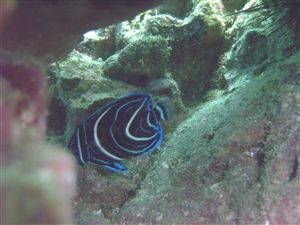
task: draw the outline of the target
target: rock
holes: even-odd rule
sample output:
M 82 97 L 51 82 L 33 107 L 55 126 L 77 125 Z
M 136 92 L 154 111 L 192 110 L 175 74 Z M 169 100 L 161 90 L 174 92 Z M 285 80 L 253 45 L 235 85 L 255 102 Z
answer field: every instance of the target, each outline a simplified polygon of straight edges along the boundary
M 47 117 L 47 135 L 50 136 L 57 135 L 55 136 L 63 135 L 65 130 L 67 119 L 66 117 L 67 113 L 67 109 L 64 103 L 61 99 L 57 97 L 53 97 L 49 105 L 48 110 L 49 111 Z
M 6 224 L 73 224 L 71 201 L 75 191 L 75 171 L 72 157 L 60 147 L 46 143 L 45 138 L 46 123 L 45 119 L 46 111 L 45 97 L 46 87 L 45 77 L 41 65 L 45 65 L 64 56 L 73 48 L 80 38 L 83 32 L 122 20 L 137 13 L 138 11 L 154 5 L 157 1 L 140 2 L 136 1 L 120 1 L 116 2 L 98 1 L 44 1 L 1 1 L 0 25 L 1 39 L 0 71 L 1 95 L 0 107 L 1 121 L 0 125 L 1 155 L 1 181 L 0 190 L 3 195 L 1 199 L 1 223 Z M 49 117 L 50 121 L 61 121 L 62 124 L 53 124 L 54 134 L 61 135 L 65 119 L 66 115 L 60 103 L 68 99 L 62 97 L 58 99 L 56 95 L 50 104 L 52 110 L 57 112 Z M 65 85 L 70 90 L 77 86 L 78 78 L 72 77 L 65 77 Z M 101 80 L 96 74 L 87 74 L 87 83 Z M 58 81 L 54 76 L 49 79 L 52 85 L 50 89 L 55 92 L 60 89 L 55 86 Z M 116 87 L 109 81 L 102 79 L 102 88 L 108 83 L 112 87 Z M 76 69 L 82 72 L 87 69 L 77 65 Z M 102 61 L 88 64 L 97 67 Z M 67 104 L 73 104 L 72 99 Z M 73 68 L 68 68 L 71 72 Z
M 115 52 L 116 48 L 115 44 L 114 39 L 115 26 L 112 25 L 112 26 L 94 31 L 91 31 L 84 34 L 84 41 L 80 42 L 76 49 L 80 52 L 84 54 L 86 54 L 94 58 L 95 59 L 102 58 L 100 59 L 105 60 Z
M 297 147 L 300 140 L 298 134 L 300 127 L 298 121 L 300 117 L 300 93 L 299 78 L 292 84 L 283 82 L 286 76 L 291 76 L 299 70 L 299 53 L 291 59 L 279 63 L 285 66 L 278 69 L 274 73 L 274 65 L 268 66 L 263 76 L 253 78 L 251 83 L 236 90 L 231 93 L 201 105 L 194 114 L 179 126 L 154 162 L 152 169 L 146 175 L 136 196 L 125 204 L 121 211 L 121 217 L 118 223 L 172 223 L 176 224 L 197 223 L 217 224 L 230 223 L 240 223 L 251 224 L 264 223 L 277 224 L 281 223 L 292 224 L 297 224 L 300 220 L 297 213 L 300 203 L 291 193 L 297 193 L 300 179 L 298 166 L 299 151 Z M 206 139 L 208 133 L 213 133 L 212 137 Z
M 190 0 L 185 1 L 177 0 L 167 0 L 169 1 L 165 1 L 159 6 L 158 10 L 159 14 L 170 14 L 175 17 L 178 18 L 184 18 L 191 10 L 193 6 L 193 2 Z
M 104 73 L 111 77 L 115 79 L 126 81 L 128 83 L 133 84 L 137 86 L 145 86 L 151 80 L 163 77 L 165 75 L 170 54 L 170 48 L 167 41 L 160 37 L 149 36 L 145 38 L 134 41 L 129 44 L 123 49 L 119 53 L 117 56 L 115 55 L 106 60 L 104 67 Z
M 225 41 L 224 30 L 225 24 L 221 16 L 222 10 L 222 5 L 221 1 L 195 1 L 193 6 L 183 19 L 177 18 L 169 14 L 158 14 L 153 11 L 148 11 L 143 14 L 138 16 L 130 22 L 120 24 L 116 31 L 116 46 L 124 51 L 129 46 L 139 40 L 146 40 L 150 35 L 158 38 L 162 38 L 168 42 L 168 46 L 172 49 L 168 60 L 167 71 L 178 84 L 181 91 L 184 102 L 190 103 L 202 97 L 206 94 L 209 89 L 223 86 L 217 84 L 213 87 L 209 86 L 212 79 L 222 82 L 223 78 L 214 78 L 212 74 L 216 76 L 215 72 L 218 66 L 218 60 L 224 50 L 224 39 Z M 117 71 L 109 72 L 107 73 L 116 73 L 123 68 L 118 68 L 116 63 L 118 56 L 112 56 L 110 61 L 106 61 L 110 68 L 117 68 Z M 140 66 L 132 63 L 132 66 Z M 138 83 L 144 83 L 138 80 Z M 165 7 L 165 10 L 169 9 Z M 128 60 L 128 57 L 124 59 Z
M 23 223 L 27 224 L 48 223 L 72 223 L 71 207 L 70 205 L 74 192 L 75 173 L 72 159 L 58 147 L 47 144 L 43 141 L 45 133 L 45 105 L 44 101 L 45 83 L 45 79 L 38 67 L 14 62 L 10 58 L 2 59 L 1 64 L 1 91 L 5 92 L 5 95 L 1 96 L 1 104 L 0 108 L 1 118 L 0 139 L 5 141 L 1 141 L 1 169 L 3 173 L 1 185 L 0 189 L 3 194 L 1 201 L 1 210 L 5 213 L 1 219 L 4 224 L 19 224 Z
M 99 99 L 110 99 L 127 93 L 134 90 L 132 86 L 119 82 L 114 82 L 103 75 L 103 62 L 100 60 L 96 60 L 84 54 L 79 53 L 78 51 L 74 50 L 66 59 L 51 65 L 49 68 L 55 78 L 58 95 L 66 105 L 73 109 L 78 108 L 86 109 L 92 105 L 95 101 L 99 101 Z
M 210 80 L 214 77 L 210 74 L 214 74 L 218 66 L 217 62 L 224 50 L 224 35 L 223 37 L 224 24 L 222 20 L 218 15 L 218 10 L 220 14 L 220 11 L 217 0 L 215 5 L 208 1 L 199 1 L 198 5 L 195 5 L 193 10 L 181 25 L 181 30 L 182 34 L 180 39 L 175 38 L 171 46 L 173 51 L 172 52 L 170 60 L 170 69 L 182 92 L 184 101 L 191 102 L 202 97 L 211 87 Z M 210 51 L 213 47 L 214 51 Z
M 7 22 L 9 19 L 11 15 L 15 9 L 16 5 L 16 2 L 14 1 L 2 1 L 4 2 L 0 2 L 1 6 L 0 24 L 0 30 L 2 31 L 4 27 L 5 23 L 7 23 Z
M 73 162 L 67 154 L 59 147 L 35 141 L 23 139 L 22 142 L 17 143 L 9 148 L 4 150 L 4 155 L 10 154 L 10 158 L 5 158 L 4 164 L 1 162 L 2 179 L 0 188 L 3 195 L 1 201 L 3 208 L 1 207 L 3 214 L 1 220 L 3 224 L 69 224 L 73 223 L 71 206 L 71 200 L 75 192 L 75 174 Z
M 177 125 L 185 119 L 186 115 L 187 109 L 184 104 L 181 97 L 181 93 L 176 81 L 167 75 L 168 78 L 155 80 L 154 81 L 149 83 L 150 84 L 146 87 L 157 99 L 158 97 L 157 101 L 164 105 L 166 107 L 170 119 L 164 123 L 165 127 L 165 133 L 167 134 L 175 129 Z
M 114 1 L 110 2 L 104 1 L 91 1 L 83 0 L 74 2 L 66 1 L 61 1 L 57 2 L 42 0 L 44 1 L 17 1 L 15 9 L 3 31 L 5 34 L 1 43 L 1 47 L 15 56 L 20 57 L 30 62 L 34 60 L 46 65 L 63 57 L 73 49 L 79 41 L 83 33 L 87 31 L 109 25 L 123 20 L 157 4 L 160 0 L 142 1 Z
M 79 169 L 79 175 L 80 179 L 78 183 L 78 194 L 74 201 L 76 206 L 75 209 L 75 219 L 83 222 L 89 220 L 89 217 L 93 217 L 93 214 L 98 214 L 99 218 L 107 218 L 111 219 L 116 216 L 119 212 L 119 210 L 128 199 L 133 197 L 135 192 L 136 186 L 136 180 L 132 180 L 127 177 L 109 176 L 105 176 L 105 172 L 98 170 L 98 172 L 96 167 L 92 168 L 87 166 L 87 167 Z M 82 206 L 86 206 L 83 208 Z
M 106 40 L 111 43 L 111 34 L 116 48 L 106 60 L 99 59 L 84 46 L 50 67 L 51 77 L 55 97 L 52 110 L 61 111 L 53 117 L 67 118 L 63 141 L 67 142 L 76 125 L 87 115 L 108 102 L 113 100 L 131 90 L 151 93 L 154 99 L 166 103 L 174 114 L 174 126 L 165 125 L 165 140 L 158 151 L 144 157 L 133 158 L 124 162 L 131 172 L 124 174 L 110 173 L 94 166 L 78 167 L 77 195 L 74 201 L 76 223 L 81 224 L 234 224 L 299 224 L 299 199 L 295 197 L 299 191 L 299 120 L 300 115 L 299 52 L 290 51 L 289 39 L 284 37 L 279 42 L 259 32 L 262 27 L 245 26 L 244 18 L 251 21 L 255 15 L 241 15 L 231 27 L 224 34 L 225 26 L 231 23 L 223 18 L 221 1 L 188 1 L 193 4 L 191 8 L 182 10 L 170 7 L 146 11 L 129 21 L 116 25 Z M 167 47 L 171 53 L 166 62 L 155 62 L 159 68 L 150 60 L 153 52 L 166 52 Z M 198 107 L 188 107 L 187 115 L 183 102 L 187 105 L 194 103 Z M 62 102 L 68 113 L 57 106 Z M 234 43 L 223 57 L 224 49 Z M 139 63 L 138 59 L 143 59 L 147 64 Z M 159 9 L 170 14 L 159 14 Z M 165 44 L 152 47 L 157 42 Z M 156 74 L 155 70 L 164 72 Z M 273 48 L 275 43 L 279 48 Z
M 237 0 L 233 1 L 223 1 L 224 6 L 226 10 L 233 13 L 238 10 L 241 10 L 243 7 L 247 2 L 247 0 Z
M 16 141 L 22 134 L 24 129 L 34 129 L 34 131 L 39 138 L 43 137 L 46 129 L 44 117 L 45 113 L 44 102 L 45 80 L 38 67 L 25 65 L 20 63 L 15 63 L 9 59 L 3 59 L 0 66 L 1 74 L 1 88 L 6 94 L 1 97 L 1 108 L 5 116 L 9 120 L 5 120 L 6 124 L 0 129 L 3 130 L 9 129 L 11 130 L 3 133 L 11 137 L 1 140 L 5 140 L 4 145 L 8 144 L 12 141 Z
M 51 106 L 48 117 L 53 121 L 62 121 L 58 123 L 63 126 L 58 137 L 57 134 L 50 137 L 50 139 L 59 141 L 63 138 L 59 135 L 64 135 L 64 143 L 66 145 L 71 136 L 75 127 L 87 116 L 103 105 L 121 96 L 127 95 L 128 93 L 135 92 L 137 88 L 118 81 L 114 81 L 104 76 L 103 71 L 103 62 L 100 60 L 96 60 L 86 55 L 74 50 L 65 59 L 50 65 L 48 68 L 48 73 L 53 81 L 52 82 L 53 94 L 50 107 Z M 60 105 L 61 110 L 59 112 L 56 107 Z M 51 126 L 56 125 L 53 122 Z
M 300 205 L 299 198 L 295 198 L 295 193 L 299 192 L 299 183 L 300 179 L 298 164 L 300 152 L 298 148 L 300 140 L 298 135 L 300 127 L 298 121 L 300 117 L 299 59 L 300 54 L 297 50 L 291 57 L 287 58 L 284 53 L 289 43 L 288 38 L 281 40 L 280 49 L 269 52 L 269 43 L 265 43 L 249 41 L 237 42 L 237 46 L 233 46 L 228 54 L 237 53 L 236 49 L 244 49 L 247 53 L 241 54 L 234 65 L 223 62 L 225 77 L 230 77 L 232 72 L 237 72 L 238 79 L 229 80 L 229 90 L 222 95 L 201 104 L 194 112 L 192 116 L 179 125 L 154 162 L 152 168 L 141 183 L 140 190 L 136 196 L 125 204 L 121 211 L 120 223 L 171 223 L 178 224 L 195 223 L 214 224 L 235 223 L 255 224 L 259 223 L 278 224 L 298 224 L 300 219 L 297 213 Z M 260 57 L 261 51 L 264 56 L 258 62 L 254 57 Z M 259 72 L 256 67 L 265 68 Z
M 261 62 L 265 62 L 267 60 L 271 50 L 270 47 L 269 43 L 267 41 L 267 36 L 263 34 L 261 34 L 256 31 L 250 31 L 248 32 L 247 32 L 235 43 L 231 53 L 230 58 L 227 65 L 228 69 L 232 69 L 234 66 L 235 68 L 239 67 L 242 69 L 250 65 L 265 65 Z M 257 45 L 251 45 L 255 40 L 256 44 Z

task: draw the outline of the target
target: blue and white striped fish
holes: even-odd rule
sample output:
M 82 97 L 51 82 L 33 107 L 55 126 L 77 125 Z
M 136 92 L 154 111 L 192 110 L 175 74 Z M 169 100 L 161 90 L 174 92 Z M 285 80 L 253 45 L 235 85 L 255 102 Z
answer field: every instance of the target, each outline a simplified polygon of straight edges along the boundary
M 146 154 L 157 148 L 161 143 L 163 139 L 163 131 L 160 122 L 168 119 L 168 114 L 165 108 L 159 103 L 153 105 L 151 97 L 147 94 L 132 94 L 121 98 L 106 105 L 96 111 L 85 119 L 76 129 L 70 142 L 69 147 L 82 165 L 86 163 L 100 165 L 107 169 L 117 172 L 123 172 L 128 171 L 126 167 L 118 162 L 124 159 L 140 155 Z

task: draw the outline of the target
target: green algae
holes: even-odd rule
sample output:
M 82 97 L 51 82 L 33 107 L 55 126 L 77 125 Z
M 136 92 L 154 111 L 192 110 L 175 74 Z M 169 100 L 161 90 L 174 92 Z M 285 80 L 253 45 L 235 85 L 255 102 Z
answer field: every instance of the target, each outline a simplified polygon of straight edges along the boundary
M 132 42 L 119 52 L 117 57 L 114 56 L 109 59 L 104 67 L 104 73 L 110 77 L 116 79 L 125 81 L 129 83 L 134 84 L 138 86 L 143 86 L 148 80 L 152 80 L 160 78 L 165 76 L 166 70 L 170 55 L 171 48 L 168 46 L 168 42 L 161 37 L 150 36 Z

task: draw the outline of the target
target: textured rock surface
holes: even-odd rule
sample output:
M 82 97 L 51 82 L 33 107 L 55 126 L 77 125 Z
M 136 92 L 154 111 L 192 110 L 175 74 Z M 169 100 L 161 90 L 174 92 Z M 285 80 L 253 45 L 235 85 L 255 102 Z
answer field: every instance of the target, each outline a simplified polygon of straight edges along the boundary
M 0 190 L 3 197 L 1 201 L 3 208 L 1 208 L 2 213 L 1 224 L 69 224 L 73 222 L 72 214 L 71 201 L 75 192 L 75 179 L 74 162 L 70 158 L 68 154 L 64 152 L 60 147 L 47 144 L 37 141 L 29 140 L 30 136 L 28 133 L 29 138 L 25 136 L 13 146 L 6 148 L 2 155 L 1 159 L 3 160 L 1 170 L 1 183 Z
M 300 138 L 299 134 L 300 102 L 299 74 L 300 68 L 300 51 L 291 52 L 288 38 L 274 39 L 258 33 L 252 30 L 237 38 L 230 51 L 226 54 L 220 69 L 229 84 L 228 88 L 221 96 L 201 104 L 196 108 L 191 116 L 178 127 L 157 157 L 151 169 L 144 179 L 136 196 L 124 205 L 116 221 L 127 224 L 144 223 L 163 224 L 167 223 L 182 224 L 299 224 L 300 220 L 299 213 L 300 201 L 298 197 L 300 177 L 299 172 Z M 237 20 L 233 29 L 238 29 L 246 24 Z M 277 46 L 277 50 L 270 51 L 273 46 Z M 233 30 L 232 34 L 238 33 Z
M 56 132 L 60 137 L 56 140 L 68 140 L 74 127 L 84 116 L 92 112 L 97 108 L 109 101 L 125 94 L 139 91 L 151 93 L 167 104 L 174 122 L 169 126 L 171 130 L 182 120 L 185 109 L 183 102 L 190 102 L 204 94 L 211 88 L 224 87 L 225 81 L 221 74 L 214 75 L 213 71 L 217 69 L 217 62 L 223 48 L 223 32 L 224 26 L 221 14 L 221 4 L 218 0 L 212 3 L 208 1 L 195 1 L 195 4 L 191 2 L 185 18 L 181 20 L 166 14 L 160 15 L 159 10 L 163 11 L 169 9 L 166 5 L 157 10 L 150 10 L 139 15 L 129 22 L 125 22 L 95 31 L 87 32 L 84 41 L 79 44 L 78 48 L 71 53 L 65 58 L 49 67 L 50 80 L 53 97 L 51 101 L 50 120 L 55 122 L 50 124 L 49 134 L 53 133 L 55 137 L 55 127 L 59 128 L 58 124 L 65 124 L 67 128 L 65 132 L 61 131 Z M 99 50 L 98 46 L 107 46 L 111 50 Z M 212 52 L 207 45 L 215 46 Z M 109 52 L 113 55 L 108 57 Z
M 5 117 L 0 119 L 5 123 L 1 123 L 1 135 L 3 134 L 5 138 L 1 139 L 1 145 L 7 147 L 12 143 L 17 142 L 20 140 L 27 129 L 33 129 L 32 133 L 33 133 L 35 137 L 41 138 L 44 136 L 46 128 L 44 121 L 45 114 L 44 103 L 45 79 L 40 71 L 38 67 L 25 65 L 11 61 L 10 59 L 6 58 L 7 59 L 2 59 L 0 67 L 1 75 L 1 114 Z
M 1 211 L 4 215 L 1 218 L 1 224 L 23 224 L 52 223 L 56 224 L 63 223 L 72 223 L 72 217 L 70 203 L 75 191 L 75 173 L 73 161 L 68 154 L 62 151 L 60 147 L 47 144 L 43 141 L 44 139 L 46 127 L 45 122 L 45 105 L 44 101 L 45 85 L 45 79 L 38 67 L 31 65 L 26 65 L 19 63 L 7 58 L 2 59 L 0 68 L 1 74 L 1 101 L 0 105 L 1 123 L 0 128 L 1 134 L 0 138 L 1 142 L 1 183 L 0 190 L 3 197 L 1 200 Z
M 224 5 L 226 9 L 227 10 L 231 12 L 234 12 L 238 10 L 241 10 L 243 7 L 247 2 L 247 0 L 238 0 L 234 1 L 223 1 Z
M 155 5 L 159 0 L 143 1 L 134 0 L 114 1 L 92 1 L 86 0 L 70 1 L 66 0 L 60 1 L 44 1 L 15 1 L 15 13 L 9 19 L 9 25 L 5 26 L 4 31 L 5 35 L 1 43 L 1 47 L 17 57 L 21 57 L 27 60 L 32 60 L 47 64 L 62 57 L 73 49 L 80 39 L 83 32 L 112 24 L 134 15 L 143 10 Z
M 230 26 L 231 18 L 227 21 L 223 18 L 221 1 L 187 1 L 182 11 L 175 7 L 166 5 L 156 10 L 150 10 L 139 15 L 130 21 L 120 23 L 98 33 L 98 38 L 83 43 L 67 57 L 48 68 L 52 74 L 50 83 L 53 90 L 53 110 L 59 108 L 59 113 L 53 116 L 53 121 L 65 118 L 66 129 L 52 127 L 60 130 L 60 142 L 67 142 L 75 124 L 88 114 L 107 102 L 131 90 L 148 92 L 159 99 L 171 102 L 177 110 L 170 110 L 174 115 L 175 125 L 167 130 L 166 140 L 158 151 L 148 156 L 135 158 L 125 162 L 131 172 L 123 175 L 109 173 L 92 166 L 80 167 L 77 184 L 78 192 L 74 201 L 75 219 L 78 224 L 253 224 L 300 224 L 299 212 L 300 202 L 297 196 L 299 192 L 300 120 L 300 64 L 300 53 L 292 50 L 288 38 L 269 37 L 261 31 L 265 25 L 261 24 L 248 26 L 246 21 L 251 21 L 256 15 L 240 15 L 225 32 L 225 24 Z M 150 58 L 157 48 L 151 48 L 153 40 L 160 40 L 165 53 L 171 51 L 165 66 L 156 69 Z M 184 108 L 182 102 L 198 104 L 197 108 L 190 108 L 189 117 L 178 125 L 183 116 L 176 117 Z M 100 42 L 107 43 L 111 47 L 109 51 L 103 50 L 104 56 L 89 46 L 101 46 Z M 150 78 L 141 85 L 134 77 L 139 74 Z M 224 5 L 230 10 L 245 1 L 237 1 L 234 6 Z M 224 45 L 231 46 L 221 59 L 224 50 Z M 215 87 L 223 87 L 223 91 L 208 90 Z M 118 75 L 112 75 L 114 70 L 120 71 Z M 145 64 L 136 61 L 140 58 Z M 177 6 L 184 3 L 176 1 Z M 157 74 L 152 71 L 163 71 Z
M 184 107 L 181 100 L 179 90 L 175 81 L 169 78 L 153 80 L 145 89 L 119 81 L 113 80 L 104 75 L 102 68 L 103 61 L 93 59 L 74 50 L 66 59 L 51 65 L 48 69 L 48 73 L 51 74 L 49 82 L 52 95 L 49 111 L 48 122 L 48 129 L 49 139 L 55 142 L 59 142 L 66 145 L 76 125 L 80 123 L 84 117 L 90 114 L 103 105 L 119 97 L 127 94 L 131 92 L 146 91 L 151 93 L 167 105 L 173 111 L 175 120 L 166 125 L 170 131 L 183 119 L 183 113 Z M 107 219 L 115 218 L 121 208 L 127 200 L 135 195 L 137 189 L 147 170 L 153 162 L 155 153 L 150 156 L 134 158 L 126 161 L 126 166 L 130 167 L 130 173 L 124 176 L 118 176 L 104 171 L 93 166 L 78 167 L 78 193 L 74 201 L 75 211 L 75 217 L 79 224 L 89 224 L 99 220 L 99 224 L 106 224 Z
M 114 38 L 115 26 L 113 25 L 108 27 L 104 28 L 98 30 L 90 31 L 84 34 L 84 38 L 82 42 L 79 43 L 76 49 L 82 53 L 86 54 L 96 59 L 100 58 L 104 60 L 106 59 L 114 53 L 116 47 L 114 42 Z
M 181 12 L 176 12 L 173 10 L 181 5 L 180 1 L 170 4 L 166 4 L 157 9 L 147 11 L 130 20 L 100 30 L 89 32 L 85 35 L 85 39 L 77 48 L 79 52 L 89 55 L 96 60 L 100 57 L 103 61 L 103 67 L 104 75 L 137 86 L 146 87 L 151 82 L 159 78 L 171 78 L 177 82 L 177 85 L 180 89 L 184 102 L 191 103 L 203 97 L 210 89 L 219 88 L 223 88 L 227 85 L 225 79 L 219 74 L 214 72 L 218 69 L 218 62 L 220 57 L 224 51 L 224 43 L 225 39 L 224 32 L 225 24 L 222 15 L 222 2 L 217 0 L 215 1 L 188 1 L 186 6 L 185 13 Z M 186 15 L 180 19 L 176 17 L 177 14 Z M 170 13 L 163 13 L 170 9 Z
M 113 78 L 126 81 L 126 82 L 134 84 L 138 86 L 145 86 L 151 80 L 157 79 L 165 76 L 166 71 L 170 55 L 171 48 L 168 46 L 168 42 L 161 37 L 153 37 L 149 36 L 130 43 L 125 48 L 121 50 L 117 57 L 114 55 L 106 61 L 104 68 L 104 73 Z
M 184 18 L 180 19 L 172 15 L 172 9 L 167 7 L 161 7 L 162 13 L 170 9 L 170 14 L 163 14 L 152 12 L 151 11 L 138 16 L 129 23 L 125 22 L 119 25 L 116 36 L 116 44 L 117 48 L 122 48 L 130 43 L 135 42 L 140 39 L 145 39 L 149 36 L 161 37 L 168 41 L 168 45 L 172 49 L 170 55 L 167 71 L 170 73 L 177 83 L 182 93 L 183 100 L 187 102 L 192 102 L 201 98 L 211 88 L 224 86 L 225 80 L 214 73 L 217 68 L 218 60 L 224 49 L 224 21 L 222 17 L 222 5 L 221 1 L 194 1 L 186 4 L 190 4 Z M 213 85 L 210 81 L 214 79 L 218 81 Z M 181 4 L 177 1 L 175 5 L 179 6 Z M 119 65 L 124 66 L 121 62 Z M 132 63 L 132 67 L 136 66 Z
M 291 83 L 285 81 L 291 76 L 299 76 L 299 53 L 292 60 L 277 64 L 275 73 L 272 64 L 262 76 L 254 79 L 248 84 L 214 101 L 209 102 L 203 105 L 175 131 L 143 182 L 137 195 L 123 207 L 120 221 L 127 223 L 172 223 L 176 224 L 197 223 L 220 224 L 228 223 L 233 224 L 253 224 L 269 222 L 271 224 L 297 224 L 300 220 L 298 213 L 300 203 L 299 198 L 294 198 L 299 190 L 299 174 L 298 161 L 300 153 L 299 145 L 300 141 L 299 137 L 300 99 L 299 79 Z
M 45 76 L 42 71 L 41 65 L 58 59 L 70 51 L 78 41 L 84 31 L 91 28 L 97 28 L 133 15 L 139 11 L 153 5 L 156 1 L 115 1 L 111 2 L 82 0 L 74 1 L 0 1 L 0 82 L 1 86 L 0 117 L 1 182 L 0 186 L 1 196 L 1 224 L 73 224 L 71 201 L 75 191 L 75 171 L 73 158 L 59 146 L 47 144 L 45 140 L 46 122 L 46 106 L 45 99 L 46 85 Z M 48 103 L 53 111 L 60 111 L 50 119 L 56 122 L 50 130 L 56 135 L 61 135 L 64 129 L 66 117 L 65 112 L 65 106 L 54 100 Z M 69 80 L 69 90 L 77 83 L 73 77 L 65 77 L 65 85 Z M 112 84 L 104 79 L 100 82 L 102 88 L 107 84 L 112 88 L 119 87 L 117 83 Z M 86 81 L 91 83 L 96 80 L 93 73 Z M 49 94 L 56 92 L 52 85 L 49 90 Z M 88 66 L 97 67 L 98 63 L 92 62 Z M 82 72 L 88 68 L 81 68 L 79 63 L 78 67 Z M 51 84 L 57 80 L 49 80 Z M 70 96 L 70 105 L 73 100 Z M 62 100 L 54 96 L 58 100 Z

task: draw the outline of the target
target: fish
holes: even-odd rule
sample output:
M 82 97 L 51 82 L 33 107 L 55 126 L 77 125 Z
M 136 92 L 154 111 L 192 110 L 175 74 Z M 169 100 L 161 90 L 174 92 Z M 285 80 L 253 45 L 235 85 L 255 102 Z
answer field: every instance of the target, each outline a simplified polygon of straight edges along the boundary
M 163 140 L 164 133 L 161 123 L 169 119 L 169 115 L 165 106 L 161 102 L 153 103 L 151 95 L 142 93 L 133 93 L 118 99 L 101 107 L 83 120 L 75 130 L 68 145 L 68 147 L 76 157 L 80 165 L 90 164 L 100 166 L 108 170 L 115 172 L 128 172 L 128 169 L 119 161 L 129 158 L 141 155 L 146 155 L 159 147 Z

